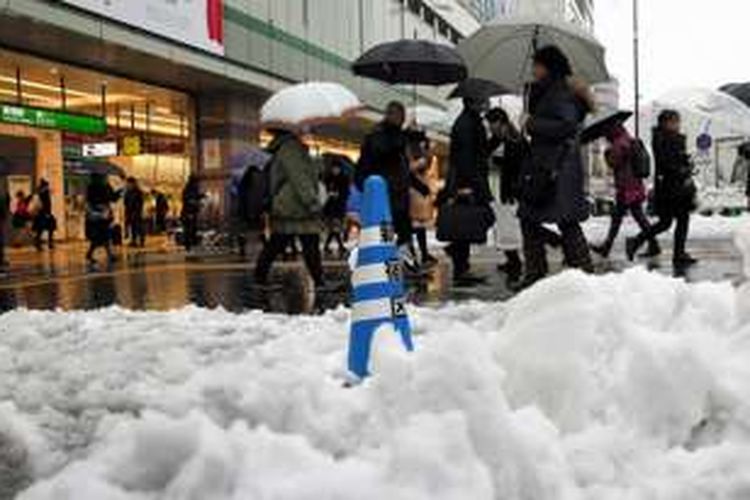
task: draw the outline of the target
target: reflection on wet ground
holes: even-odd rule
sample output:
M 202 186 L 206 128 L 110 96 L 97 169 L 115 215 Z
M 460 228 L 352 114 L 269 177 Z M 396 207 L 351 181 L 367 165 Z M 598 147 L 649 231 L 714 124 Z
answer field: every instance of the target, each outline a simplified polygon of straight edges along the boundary
M 269 289 L 257 289 L 252 281 L 252 265 L 236 257 L 211 255 L 186 259 L 184 255 L 172 253 L 129 254 L 108 269 L 88 270 L 79 256 L 43 257 L 31 258 L 18 264 L 0 284 L 0 311 L 16 308 L 76 310 L 98 308 L 114 305 L 137 310 L 167 310 L 192 305 L 210 308 L 220 307 L 236 312 L 254 309 L 291 313 L 303 313 L 332 308 L 348 302 L 348 270 L 343 262 L 326 262 L 326 273 L 329 286 L 316 297 L 302 267 L 296 263 L 282 263 L 274 273 L 274 285 Z M 494 269 L 502 259 L 496 251 L 484 250 L 473 258 L 476 271 L 488 277 L 487 283 L 473 288 L 454 287 L 450 279 L 450 266 L 443 262 L 426 275 L 408 282 L 410 301 L 421 305 L 437 305 L 450 301 L 481 300 L 504 300 L 512 296 L 505 282 L 505 277 Z M 741 260 L 729 241 L 704 241 L 694 245 L 694 254 L 701 259 L 700 264 L 689 270 L 685 277 L 692 281 L 719 280 L 740 280 Z M 598 272 L 621 271 L 629 265 L 621 258 L 608 262 L 599 262 Z M 560 270 L 560 257 L 553 258 L 553 270 Z M 673 270 L 667 266 L 655 269 L 671 275 Z M 665 256 L 651 264 L 669 262 L 669 255 Z

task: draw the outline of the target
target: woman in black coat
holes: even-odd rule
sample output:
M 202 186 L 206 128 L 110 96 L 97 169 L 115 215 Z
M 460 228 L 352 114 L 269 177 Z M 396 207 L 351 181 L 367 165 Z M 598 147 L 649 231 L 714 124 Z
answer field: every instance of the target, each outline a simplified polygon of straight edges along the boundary
M 632 260 L 643 243 L 670 229 L 671 225 L 676 221 L 674 240 L 673 262 L 676 268 L 682 268 L 693 264 L 697 261 L 685 251 L 689 228 L 690 214 L 695 209 L 697 192 L 693 177 L 693 165 L 686 148 L 686 137 L 680 132 L 681 120 L 679 113 L 673 110 L 666 110 L 659 114 L 658 123 L 652 134 L 652 147 L 655 163 L 655 210 L 659 218 L 658 222 L 647 231 L 641 232 L 637 237 L 626 240 L 627 257 Z
M 524 241 L 524 254 L 526 262 L 526 274 L 521 286 L 527 286 L 544 277 L 548 271 L 545 248 L 546 234 L 543 224 L 549 223 L 556 224 L 562 233 L 562 245 L 567 265 L 590 272 L 593 268 L 588 246 L 580 225 L 589 215 L 589 205 L 584 189 L 584 172 L 579 141 L 579 130 L 584 118 L 593 108 L 593 101 L 584 85 L 575 83 L 568 59 L 557 47 L 549 46 L 537 51 L 534 56 L 534 81 L 528 88 L 528 118 L 525 131 L 529 134 L 531 152 L 522 169 L 520 185 L 521 200 L 519 210 Z
M 439 203 L 465 203 L 487 207 L 487 213 L 492 213 L 489 207 L 493 197 L 489 185 L 489 163 L 490 145 L 481 113 L 486 105 L 486 101 L 465 98 L 464 108 L 454 124 L 450 135 L 450 161 L 446 187 L 440 197 Z M 484 281 L 470 273 L 470 241 L 454 241 L 445 249 L 453 262 L 454 280 L 469 284 Z M 483 230 L 488 229 L 487 221 L 480 219 L 461 221 L 461 224 L 480 224 Z

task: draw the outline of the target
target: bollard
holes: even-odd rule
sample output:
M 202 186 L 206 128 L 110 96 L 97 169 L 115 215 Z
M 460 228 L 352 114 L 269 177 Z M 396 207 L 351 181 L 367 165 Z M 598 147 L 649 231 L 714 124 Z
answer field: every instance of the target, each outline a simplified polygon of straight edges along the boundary
M 359 238 L 356 265 L 352 273 L 352 314 L 348 360 L 349 372 L 361 380 L 369 375 L 369 361 L 373 335 L 379 327 L 390 323 L 399 334 L 407 351 L 413 351 L 411 328 L 406 308 L 405 292 L 401 262 L 394 240 L 387 183 L 381 176 L 370 176 L 365 183 L 361 209 L 361 217 L 362 229 Z

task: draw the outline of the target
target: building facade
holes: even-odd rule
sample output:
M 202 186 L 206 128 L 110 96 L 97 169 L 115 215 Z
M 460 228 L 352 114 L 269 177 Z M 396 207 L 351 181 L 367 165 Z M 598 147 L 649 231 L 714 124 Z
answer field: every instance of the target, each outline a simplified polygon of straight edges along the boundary
M 260 140 L 258 109 L 271 93 L 292 83 L 311 80 L 339 81 L 356 92 L 374 117 L 389 99 L 412 100 L 413 89 L 391 87 L 351 76 L 350 63 L 370 46 L 383 41 L 415 36 L 453 44 L 479 27 L 478 12 L 456 0 L 5 0 L 0 9 L 0 178 L 11 190 L 29 193 L 42 177 L 51 182 L 60 237 L 80 238 L 83 234 L 83 195 L 89 173 L 96 172 L 136 177 L 147 191 L 167 193 L 174 214 L 179 211 L 179 191 L 188 175 L 199 172 L 215 205 L 222 208 L 226 181 L 233 160 Z M 344 149 L 351 146 L 369 125 L 359 121 L 326 131 L 317 140 L 321 147 Z M 443 105 L 442 94 L 430 89 L 419 89 L 419 101 L 437 106 Z

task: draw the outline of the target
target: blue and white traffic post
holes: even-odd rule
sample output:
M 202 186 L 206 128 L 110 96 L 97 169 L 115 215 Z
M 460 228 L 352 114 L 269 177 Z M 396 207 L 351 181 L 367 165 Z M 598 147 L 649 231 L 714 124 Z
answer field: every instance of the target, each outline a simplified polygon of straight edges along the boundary
M 352 274 L 352 314 L 348 360 L 349 372 L 361 380 L 369 375 L 369 361 L 373 335 L 380 326 L 391 324 L 400 335 L 404 346 L 409 351 L 413 350 L 411 327 L 407 312 L 402 267 L 398 250 L 395 245 L 387 183 L 381 176 L 370 176 L 365 183 L 361 211 L 362 228 L 359 239 L 356 265 Z

